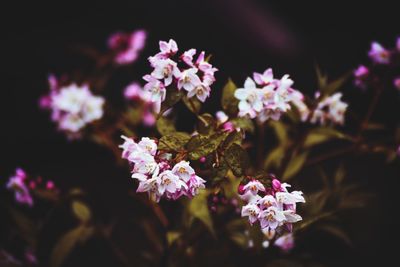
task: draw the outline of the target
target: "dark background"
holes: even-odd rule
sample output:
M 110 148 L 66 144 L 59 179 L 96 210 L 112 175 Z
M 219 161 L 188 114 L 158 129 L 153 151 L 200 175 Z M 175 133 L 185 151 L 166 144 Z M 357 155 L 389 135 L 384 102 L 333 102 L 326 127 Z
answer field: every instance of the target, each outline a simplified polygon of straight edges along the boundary
M 71 44 L 83 43 L 105 50 L 105 41 L 109 34 L 117 30 L 132 30 L 144 27 L 149 33 L 148 43 L 132 73 L 125 73 L 125 81 L 138 80 L 147 71 L 145 58 L 156 51 L 158 40 L 173 38 L 183 48 L 197 47 L 213 54 L 212 63 L 220 69 L 214 88 L 220 88 L 228 76 L 240 83 L 254 71 L 261 71 L 272 66 L 278 76 L 289 73 L 294 80 L 296 88 L 311 95 L 315 89 L 315 62 L 333 77 L 340 75 L 366 61 L 370 41 L 377 40 L 391 48 L 400 32 L 398 8 L 393 1 L 339 3 L 335 1 L 315 1 L 306 5 L 304 1 L 242 1 L 236 0 L 174 1 L 147 1 L 141 2 L 119 3 L 113 1 L 103 4 L 73 4 L 69 2 L 47 4 L 32 2 L 2 8 L 1 25 L 1 87 L 0 91 L 1 145 L 0 173 L 2 178 L 7 177 L 19 165 L 31 173 L 54 179 L 63 189 L 79 184 L 97 196 L 104 209 L 112 209 L 114 203 L 122 203 L 126 197 L 119 194 L 120 190 L 131 185 L 129 179 L 115 179 L 115 186 L 109 188 L 109 179 L 125 175 L 113 163 L 113 156 L 106 150 L 88 142 L 67 142 L 61 133 L 56 133 L 54 125 L 50 122 L 48 113 L 39 110 L 37 104 L 39 96 L 47 92 L 47 75 L 50 71 L 59 74 L 73 70 L 77 64 L 68 48 Z M 357 247 L 344 254 L 354 266 L 390 262 L 395 256 L 398 226 L 395 220 L 397 211 L 395 181 L 398 168 L 383 170 L 372 164 L 368 166 L 354 166 L 368 173 L 366 183 L 377 195 L 376 203 L 370 207 L 373 215 L 365 219 L 364 235 Z M 376 116 L 392 121 L 397 99 L 386 95 Z M 356 109 L 362 110 L 363 105 L 351 85 L 344 92 Z M 121 94 L 121 86 L 107 92 L 111 97 L 118 98 Z M 322 239 L 317 241 L 323 247 L 325 243 Z M 114 198 L 112 203 L 103 199 Z

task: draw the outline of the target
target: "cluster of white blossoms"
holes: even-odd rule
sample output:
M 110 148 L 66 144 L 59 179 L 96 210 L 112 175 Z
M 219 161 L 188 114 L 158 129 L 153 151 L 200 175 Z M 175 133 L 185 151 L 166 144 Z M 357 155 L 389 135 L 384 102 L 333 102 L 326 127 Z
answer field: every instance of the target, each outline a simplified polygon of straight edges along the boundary
M 159 112 L 161 104 L 165 99 L 167 87 L 172 86 L 180 90 L 182 89 L 186 91 L 189 98 L 195 96 L 203 103 L 210 95 L 211 89 L 210 87 L 215 81 L 214 73 L 218 70 L 205 60 L 205 55 L 204 51 L 200 53 L 195 62 L 194 57 L 196 53 L 196 49 L 191 49 L 185 52 L 174 60 L 178 52 L 178 47 L 175 41 L 170 38 L 169 42 L 161 41 L 159 42 L 160 52 L 149 58 L 149 62 L 154 69 L 151 74 L 146 75 L 142 78 L 148 83 L 143 87 L 151 93 L 151 100 L 155 103 L 157 112 Z M 178 62 L 183 63 L 183 67 L 178 66 Z
M 257 118 L 258 121 L 263 122 L 267 121 L 268 119 L 279 120 L 282 114 L 286 112 L 291 108 L 290 104 L 294 104 L 300 113 L 303 120 L 305 120 L 309 114 L 309 110 L 303 101 L 304 97 L 302 93 L 292 88 L 293 82 L 288 75 L 284 75 L 281 79 L 274 79 L 272 69 L 268 68 L 263 74 L 254 72 L 253 79 L 249 77 L 246 80 L 244 84 L 244 88 L 238 88 L 235 92 L 235 96 L 239 101 L 239 116 L 243 117 L 247 116 L 253 119 Z
M 332 95 L 327 97 L 326 97 L 319 102 L 315 110 L 314 110 L 310 119 L 310 123 L 315 123 L 319 122 L 320 124 L 324 125 L 330 122 L 336 124 L 344 125 L 345 113 L 349 105 L 341 100 L 342 93 L 336 93 Z M 317 96 L 318 98 L 318 93 Z
M 246 205 L 242 207 L 241 217 L 247 217 L 251 225 L 259 221 L 262 231 L 268 239 L 263 246 L 270 245 L 268 240 L 272 240 L 275 237 L 276 233 L 282 233 L 285 229 L 288 233 L 292 231 L 292 224 L 302 220 L 302 217 L 296 213 L 296 203 L 300 202 L 304 203 L 305 201 L 301 191 L 296 191 L 288 192 L 287 188 L 291 186 L 286 183 L 280 183 L 276 178 L 272 182 L 272 188 L 266 189 L 262 183 L 256 180 L 252 180 L 245 185 L 241 185 L 239 189 L 240 196 L 246 203 Z
M 173 165 L 172 154 L 158 151 L 156 142 L 148 137 L 143 137 L 137 144 L 133 139 L 123 136 L 121 137 L 126 141 L 119 147 L 123 149 L 122 158 L 127 159 L 132 165 L 132 178 L 136 179 L 140 182 L 136 192 L 147 192 L 150 198 L 158 203 L 162 197 L 169 199 L 175 200 L 183 196 L 192 197 L 198 194 L 199 189 L 205 188 L 205 180 L 196 175 L 194 170 L 187 161 L 181 161 Z
M 58 125 L 59 129 L 71 133 L 76 133 L 89 123 L 99 119 L 103 116 L 103 106 L 105 101 L 103 97 L 93 95 L 87 85 L 78 86 L 77 84 L 71 84 L 67 86 L 61 87 L 58 86 L 54 76 L 49 76 L 50 90 L 50 94 L 41 98 L 41 107 L 51 110 L 51 117 Z

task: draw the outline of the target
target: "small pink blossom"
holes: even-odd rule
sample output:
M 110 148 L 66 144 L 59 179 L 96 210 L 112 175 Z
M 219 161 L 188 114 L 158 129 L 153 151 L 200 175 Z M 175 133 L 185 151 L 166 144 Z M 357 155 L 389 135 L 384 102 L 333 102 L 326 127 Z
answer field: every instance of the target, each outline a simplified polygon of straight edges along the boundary
M 293 234 L 289 233 L 291 234 L 287 234 L 280 237 L 275 240 L 274 245 L 278 247 L 284 251 L 287 252 L 294 248 L 294 241 Z
M 398 37 L 396 43 L 396 47 L 399 52 L 400 50 L 400 37 Z
M 382 45 L 377 42 L 373 42 L 372 41 L 371 46 L 369 53 L 369 56 L 374 63 L 381 64 L 388 64 L 390 61 L 390 52 L 383 47 Z
M 250 223 L 253 224 L 258 220 L 258 217 L 261 210 L 260 209 L 256 204 L 255 204 L 250 203 L 245 206 L 244 205 L 241 212 L 241 216 L 244 217 L 248 217 Z
M 398 78 L 395 78 L 393 83 L 394 83 L 395 88 L 398 90 L 400 90 L 400 77 L 396 77 Z
M 147 33 L 143 30 L 139 30 L 131 33 L 120 33 L 120 32 L 112 34 L 108 40 L 108 45 L 111 50 L 115 51 L 116 55 L 114 59 L 117 64 L 124 65 L 132 63 L 137 60 L 138 56 L 140 52 L 144 47 L 147 36 Z
M 269 69 L 265 70 L 263 74 L 262 74 L 255 72 L 253 74 L 253 78 L 256 83 L 261 86 L 265 86 L 270 84 L 270 83 L 274 82 L 273 72 L 271 68 L 267 68 Z
M 26 205 L 32 207 L 33 205 L 33 199 L 30 193 L 29 189 L 26 184 L 25 181 L 27 177 L 26 173 L 20 168 L 17 168 L 15 174 L 9 178 L 9 180 L 6 186 L 9 190 L 13 190 L 15 194 L 15 199 L 18 203 Z
M 355 85 L 359 87 L 364 88 L 365 86 L 365 81 L 369 75 L 369 69 L 363 65 L 360 65 L 354 72 L 355 81 Z
M 142 96 L 142 89 L 140 85 L 138 83 L 134 82 L 133 82 L 126 87 L 124 91 L 124 97 L 131 100 L 140 99 Z
M 244 192 L 250 192 L 254 195 L 256 195 L 259 191 L 264 192 L 265 192 L 265 188 L 263 184 L 256 180 L 255 180 L 248 182 L 243 188 Z

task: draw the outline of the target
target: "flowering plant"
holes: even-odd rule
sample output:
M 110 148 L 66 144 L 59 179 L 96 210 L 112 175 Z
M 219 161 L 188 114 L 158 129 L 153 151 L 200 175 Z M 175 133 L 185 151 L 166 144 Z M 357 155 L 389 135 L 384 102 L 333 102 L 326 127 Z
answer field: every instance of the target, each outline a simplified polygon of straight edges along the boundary
M 150 70 L 143 71 L 143 82 L 131 81 L 120 91 L 124 99 L 118 106 L 107 99 L 105 92 L 110 78 L 115 71 L 137 61 L 146 41 L 146 33 L 142 30 L 131 33 L 117 33 L 111 36 L 108 42 L 109 51 L 104 55 L 95 54 L 95 71 L 82 79 L 71 74 L 58 77 L 51 74 L 48 78 L 50 93 L 40 99 L 40 107 L 51 111 L 51 118 L 70 140 L 85 138 L 110 150 L 121 168 L 133 178 L 125 192 L 135 204 L 135 216 L 125 210 L 119 211 L 111 221 L 99 219 L 95 203 L 90 203 L 90 194 L 80 189 L 63 190 L 55 187 L 52 181 L 42 182 L 42 178 L 32 179 L 20 168 L 6 183 L 6 188 L 13 192 L 18 207 L 7 208 L 28 247 L 36 251 L 40 250 L 38 230 L 28 233 L 21 228 L 35 221 L 49 225 L 54 218 L 25 217 L 20 210 L 41 208 L 36 199 L 43 199 L 48 206 L 73 212 L 75 220 L 73 225 L 52 241 L 49 257 L 41 256 L 39 260 L 54 267 L 60 266 L 73 257 L 74 249 L 80 248 L 97 238 L 107 242 L 120 262 L 126 265 L 208 265 L 234 259 L 236 251 L 253 264 L 258 259 L 273 261 L 292 254 L 295 261 L 302 261 L 305 251 L 302 245 L 307 237 L 324 230 L 348 244 L 350 239 L 344 230 L 335 221 L 343 211 L 364 206 L 368 195 L 345 180 L 345 163 L 329 166 L 333 175 L 328 175 L 324 164 L 334 157 L 364 153 L 383 153 L 390 163 L 397 155 L 398 136 L 389 144 L 374 140 L 369 132 L 378 128 L 370 120 L 381 92 L 387 84 L 399 88 L 399 72 L 387 82 L 384 68 L 397 68 L 400 53 L 399 40 L 395 49 L 389 51 L 374 42 L 369 55 L 373 62 L 370 67 L 360 66 L 354 73 L 354 83 L 358 86 L 376 92 L 364 117 L 356 121 L 347 113 L 351 106 L 346 100 L 346 91 L 340 92 L 350 74 L 331 81 L 317 68 L 318 85 L 312 98 L 294 87 L 294 82 L 287 74 L 277 79 L 271 68 L 247 78 L 238 85 L 230 78 L 221 88 L 214 74 L 222 72 L 211 64 L 211 57 L 192 48 L 181 53 L 174 39 L 159 42 L 159 52 L 148 58 Z M 135 244 L 137 251 L 122 248 L 125 238 L 117 239 L 126 226 L 134 229 L 135 237 L 143 238 L 143 244 Z M 212 112 L 205 111 L 207 101 L 214 94 L 220 97 L 220 107 Z M 220 258 L 209 263 L 206 256 L 215 255 L 216 248 L 221 248 Z M 192 119 L 179 124 L 183 109 Z M 354 123 L 357 127 L 345 128 L 347 121 Z M 31 257 L 28 264 L 37 264 L 37 259 Z M 313 180 L 311 187 L 305 177 Z

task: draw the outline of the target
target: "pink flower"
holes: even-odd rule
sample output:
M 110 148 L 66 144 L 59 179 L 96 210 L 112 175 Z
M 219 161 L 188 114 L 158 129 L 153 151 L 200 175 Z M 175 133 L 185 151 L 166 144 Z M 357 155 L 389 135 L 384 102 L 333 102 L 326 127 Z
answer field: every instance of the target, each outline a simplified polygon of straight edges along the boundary
M 179 76 L 177 87 L 178 85 L 178 89 L 182 89 L 183 88 L 187 91 L 189 92 L 195 90 L 196 87 L 200 85 L 201 85 L 201 81 L 197 74 L 198 69 L 196 68 L 192 68 L 185 70 L 182 72 L 180 78 Z
M 394 79 L 394 85 L 397 90 L 400 90 L 400 77 L 398 77 Z
M 229 118 L 224 111 L 217 111 L 216 114 L 216 116 L 218 123 L 222 124 L 228 121 Z
M 374 63 L 381 64 L 388 64 L 390 61 L 390 53 L 380 44 L 376 42 L 372 42 L 370 51 L 369 52 L 369 56 Z
M 189 162 L 185 161 L 181 161 L 175 165 L 172 170 L 172 172 L 185 182 L 188 182 L 189 180 L 195 173 L 194 169 L 190 166 Z
M 280 237 L 275 240 L 274 245 L 278 247 L 284 251 L 287 252 L 294 248 L 294 239 L 292 234 L 287 234 Z
M 147 33 L 143 30 L 139 30 L 131 33 L 115 33 L 111 35 L 108 41 L 108 45 L 110 49 L 114 50 L 116 52 L 115 61 L 118 64 L 122 65 L 129 64 L 135 61 L 138 57 L 139 53 L 144 47 L 147 36 Z
M 400 37 L 397 38 L 396 47 L 399 52 L 400 50 Z
M 263 74 L 262 74 L 255 72 L 253 74 L 253 78 L 256 83 L 261 86 L 265 86 L 270 84 L 270 83 L 274 82 L 273 73 L 272 69 L 271 68 L 267 68 L 269 69 L 265 70 Z
M 188 66 L 192 67 L 194 66 L 193 61 L 193 57 L 196 53 L 196 49 L 191 49 L 189 50 L 184 52 L 182 56 L 181 57 L 183 62 L 185 62 Z
M 160 53 L 158 54 L 159 56 L 168 57 L 172 56 L 177 53 L 178 49 L 177 43 L 172 39 L 170 39 L 169 42 L 161 41 L 159 43 Z
M 126 87 L 124 91 L 124 97 L 127 99 L 133 99 L 131 100 L 140 99 L 142 96 L 142 89 L 140 85 L 136 82 L 133 82 Z
M 265 210 L 261 211 L 258 218 L 259 218 L 260 222 L 261 228 L 270 228 L 274 230 L 286 219 L 285 216 L 281 210 L 274 206 L 271 206 Z
M 154 104 L 154 108 L 156 112 L 160 112 L 161 107 L 161 103 L 165 100 L 166 94 L 166 92 L 165 85 L 151 75 L 146 75 L 142 78 L 148 82 L 144 87 L 144 89 L 148 91 L 150 94 L 150 101 Z
M 365 85 L 365 80 L 366 80 L 369 74 L 369 69 L 366 67 L 362 65 L 361 65 L 354 71 L 355 81 L 355 85 L 359 87 L 364 88 L 366 84 Z
M 156 58 L 152 60 L 152 64 L 154 68 L 153 72 L 151 74 L 154 78 L 159 79 L 164 79 L 164 85 L 167 86 L 171 84 L 173 80 L 173 76 L 174 77 L 178 78 L 180 76 L 180 72 L 177 66 L 176 62 L 175 62 L 170 59 L 158 59 Z
M 187 184 L 188 188 L 185 191 L 186 195 L 189 197 L 193 197 L 198 194 L 199 189 L 204 189 L 205 187 L 205 185 L 204 185 L 206 181 L 200 177 L 194 174 L 193 174 L 187 182 Z
M 183 188 L 187 189 L 187 185 L 180 180 L 179 177 L 169 170 L 163 172 L 159 175 L 157 179 L 158 191 L 160 195 L 163 195 L 165 191 L 166 192 L 173 194 L 179 191 Z
M 264 192 L 265 192 L 265 188 L 263 184 L 256 180 L 255 180 L 248 182 L 243 188 L 244 192 L 250 192 L 254 195 L 256 195 L 259 191 Z
M 242 207 L 241 216 L 244 217 L 248 217 L 250 223 L 253 224 L 258 220 L 258 217 L 261 210 L 260 209 L 256 204 L 250 203 Z
M 17 167 L 15 174 L 9 178 L 9 180 L 6 186 L 9 190 L 13 190 L 15 194 L 15 198 L 18 203 L 27 205 L 31 207 L 32 205 L 33 207 L 33 199 L 30 193 L 29 189 L 25 183 L 26 178 L 27 178 L 26 174 L 22 169 L 18 168 Z
M 208 85 L 204 83 L 201 83 L 197 85 L 191 90 L 187 92 L 189 93 L 186 95 L 190 98 L 194 96 L 195 96 L 199 99 L 198 100 L 204 103 L 206 99 L 210 96 L 211 89 Z

